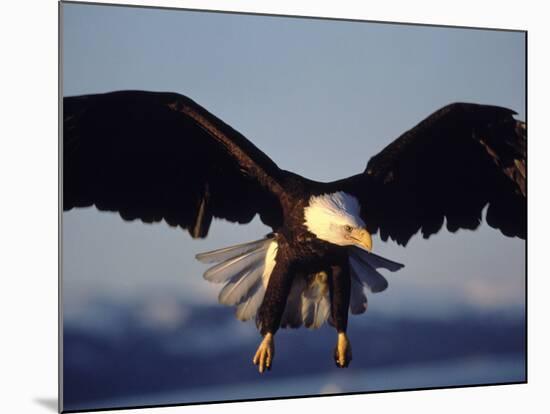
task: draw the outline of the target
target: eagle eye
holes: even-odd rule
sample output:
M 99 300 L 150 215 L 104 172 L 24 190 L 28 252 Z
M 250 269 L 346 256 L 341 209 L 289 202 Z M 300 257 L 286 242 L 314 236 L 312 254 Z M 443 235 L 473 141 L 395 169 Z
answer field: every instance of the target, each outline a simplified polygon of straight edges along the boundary
M 345 225 L 345 231 L 350 232 L 352 231 L 352 226 L 348 225 Z

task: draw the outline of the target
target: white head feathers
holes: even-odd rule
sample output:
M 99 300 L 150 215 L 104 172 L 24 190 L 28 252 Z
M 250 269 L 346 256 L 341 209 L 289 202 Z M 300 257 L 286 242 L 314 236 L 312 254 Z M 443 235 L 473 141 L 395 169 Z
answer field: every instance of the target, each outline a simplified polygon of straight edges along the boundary
M 360 206 L 356 197 L 341 191 L 333 193 L 310 197 L 309 204 L 304 210 L 305 224 L 309 231 L 316 235 L 319 238 L 332 243 L 340 245 L 347 245 L 350 241 L 343 239 L 342 228 L 349 225 L 353 228 L 365 228 L 365 223 L 360 217 Z

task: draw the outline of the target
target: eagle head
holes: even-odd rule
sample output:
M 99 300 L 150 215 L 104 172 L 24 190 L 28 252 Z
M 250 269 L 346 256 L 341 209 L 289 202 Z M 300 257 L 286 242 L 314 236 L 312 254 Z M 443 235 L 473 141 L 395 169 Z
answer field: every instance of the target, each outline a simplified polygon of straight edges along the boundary
M 360 215 L 360 205 L 356 197 L 344 192 L 341 191 L 333 193 L 325 194 L 311 197 L 307 206 L 304 211 L 304 223 L 307 229 L 318 238 L 325 241 L 336 245 L 343 246 L 353 245 L 370 251 L 372 248 L 372 239 L 370 233 L 366 230 L 366 226 Z

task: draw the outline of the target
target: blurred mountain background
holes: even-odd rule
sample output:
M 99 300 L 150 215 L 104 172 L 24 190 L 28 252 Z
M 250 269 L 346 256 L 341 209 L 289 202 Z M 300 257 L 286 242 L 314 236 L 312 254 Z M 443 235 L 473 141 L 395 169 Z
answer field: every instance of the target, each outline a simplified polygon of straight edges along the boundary
M 244 323 L 235 319 L 230 310 L 221 306 L 190 306 L 167 292 L 148 299 L 122 302 L 99 298 L 91 300 L 78 313 L 67 317 L 64 326 L 64 406 L 65 410 L 230 400 L 430 387 L 517 382 L 525 381 L 525 328 L 522 313 L 499 310 L 479 312 L 472 309 L 450 318 L 408 316 L 398 317 L 370 311 L 360 317 L 352 317 L 350 333 L 354 358 L 349 368 L 344 370 L 336 368 L 332 358 L 336 337 L 333 329 L 326 326 L 318 330 L 280 330 L 277 335 L 275 360 L 273 370 L 261 376 L 250 362 L 260 338 L 252 322 Z

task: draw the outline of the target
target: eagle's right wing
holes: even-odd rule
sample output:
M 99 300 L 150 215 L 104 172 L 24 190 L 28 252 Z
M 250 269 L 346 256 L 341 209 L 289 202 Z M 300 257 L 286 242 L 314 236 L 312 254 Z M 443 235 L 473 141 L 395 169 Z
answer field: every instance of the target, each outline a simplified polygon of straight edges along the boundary
M 63 210 L 94 205 L 101 210 L 118 211 L 125 220 L 140 219 L 145 222 L 155 222 L 164 219 L 168 224 L 188 229 L 192 237 L 206 237 L 213 216 L 235 222 L 247 223 L 258 213 L 264 223 L 275 228 L 283 221 L 277 194 L 280 189 L 277 182 L 283 172 L 269 158 L 242 135 L 188 98 L 179 94 L 136 91 L 120 91 L 110 93 L 69 97 L 63 99 Z

